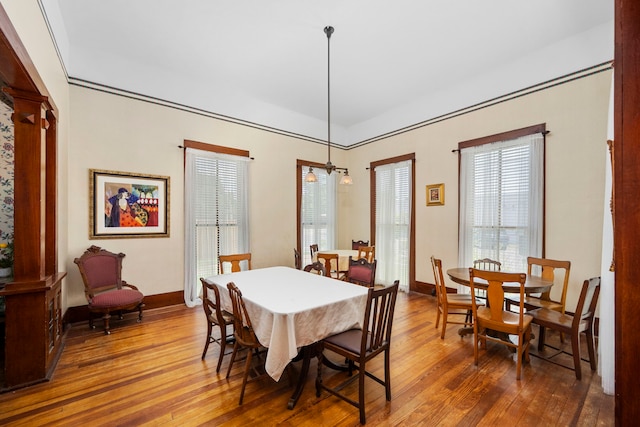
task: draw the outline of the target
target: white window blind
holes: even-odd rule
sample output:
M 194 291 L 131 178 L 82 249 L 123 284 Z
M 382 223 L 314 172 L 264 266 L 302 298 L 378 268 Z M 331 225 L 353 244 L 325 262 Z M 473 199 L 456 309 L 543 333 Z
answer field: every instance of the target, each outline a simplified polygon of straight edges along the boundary
M 411 198 L 412 192 L 411 161 L 403 161 L 375 167 L 376 190 L 375 191 L 376 239 L 375 243 L 377 264 L 376 275 L 376 283 L 387 285 L 393 284 L 394 280 L 400 280 L 401 290 L 408 291 L 409 287 L 410 243 Z
M 248 158 L 198 150 L 187 148 L 185 190 L 185 301 L 194 305 L 198 303 L 198 296 L 200 287 L 199 278 L 219 274 L 218 256 L 222 255 L 249 252 L 248 193 Z
M 318 244 L 320 250 L 336 249 L 336 181 L 337 173 L 327 174 L 326 170 L 319 168 L 313 169 L 318 181 L 311 183 L 305 182 L 306 168 L 299 168 L 301 172 L 298 178 L 302 180 L 301 215 L 301 243 L 303 266 L 312 262 L 309 248 L 311 244 Z
M 544 139 L 540 132 L 506 141 L 490 143 L 461 149 L 459 260 L 461 267 L 470 267 L 475 259 L 490 258 L 501 262 L 503 271 L 527 271 L 527 256 L 541 256 L 542 246 L 544 181 L 543 176 Z

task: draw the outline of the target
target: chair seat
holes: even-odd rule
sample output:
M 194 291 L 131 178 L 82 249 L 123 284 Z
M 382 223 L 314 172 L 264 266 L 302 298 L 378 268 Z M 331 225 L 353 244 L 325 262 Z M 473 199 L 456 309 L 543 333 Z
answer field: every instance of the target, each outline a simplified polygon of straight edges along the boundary
M 334 345 L 355 354 L 360 354 L 360 349 L 362 338 L 362 329 L 352 329 L 347 331 L 328 337 L 323 340 L 325 344 Z M 367 349 L 369 346 L 371 337 L 369 335 Z
M 517 334 L 519 326 L 519 314 L 505 311 L 502 312 L 502 321 L 496 321 L 491 319 L 491 310 L 487 307 L 478 307 L 477 312 L 478 323 L 487 328 L 490 329 L 503 332 Z M 523 330 L 527 330 L 529 328 L 533 318 L 530 314 L 523 314 Z
M 524 301 L 525 307 L 529 310 L 533 310 L 539 308 L 545 308 L 551 310 L 559 311 L 560 312 L 563 308 L 561 303 L 529 296 L 525 296 Z M 514 296 L 510 296 L 508 299 L 510 303 L 515 305 L 519 304 L 519 294 Z
M 143 298 L 143 294 L 137 290 L 127 289 L 118 289 L 116 290 L 108 291 L 94 296 L 89 304 L 89 308 L 98 309 L 105 309 L 129 306 L 137 304 L 141 302 Z
M 527 313 L 533 317 L 533 322 L 546 327 L 552 327 L 555 329 L 559 329 L 564 332 L 570 332 L 572 328 L 573 316 L 561 313 L 557 311 L 544 308 L 533 310 Z M 580 320 L 579 330 L 584 330 L 589 323 L 588 319 Z
M 233 324 L 233 315 L 225 310 L 221 310 L 221 314 L 225 325 L 229 325 Z M 207 316 L 209 321 L 215 324 L 218 324 L 218 319 L 212 314 Z

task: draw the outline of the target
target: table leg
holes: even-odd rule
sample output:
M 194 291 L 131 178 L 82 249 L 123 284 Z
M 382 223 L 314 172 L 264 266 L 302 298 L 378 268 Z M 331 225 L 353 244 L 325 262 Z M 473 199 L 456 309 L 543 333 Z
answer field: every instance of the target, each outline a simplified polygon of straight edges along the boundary
M 302 347 L 298 355 L 294 360 L 294 361 L 302 359 L 302 366 L 299 375 L 295 390 L 289 400 L 287 407 L 291 410 L 294 408 L 303 390 L 304 386 L 308 373 L 311 359 L 316 353 L 315 346 L 316 348 L 317 343 L 315 343 L 310 345 Z

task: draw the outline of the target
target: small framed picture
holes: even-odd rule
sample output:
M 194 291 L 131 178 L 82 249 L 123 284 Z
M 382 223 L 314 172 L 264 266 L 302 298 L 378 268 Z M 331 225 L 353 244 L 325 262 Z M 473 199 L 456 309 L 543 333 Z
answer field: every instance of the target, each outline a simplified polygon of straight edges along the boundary
M 444 183 L 428 185 L 426 187 L 426 206 L 433 206 L 444 205 Z

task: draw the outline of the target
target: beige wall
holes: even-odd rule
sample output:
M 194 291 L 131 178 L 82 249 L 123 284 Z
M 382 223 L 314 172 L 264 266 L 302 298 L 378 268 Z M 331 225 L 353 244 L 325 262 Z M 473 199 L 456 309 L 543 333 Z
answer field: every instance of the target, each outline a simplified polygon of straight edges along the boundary
M 183 153 L 177 146 L 187 139 L 249 150 L 255 159 L 251 165 L 251 245 L 255 267 L 293 263 L 292 249 L 295 244 L 295 159 L 326 161 L 326 146 L 249 128 L 141 101 L 67 85 L 36 1 L 2 0 L 3 4 L 60 111 L 59 134 L 59 225 L 60 269 L 69 272 L 65 284 L 65 307 L 85 304 L 81 281 L 72 260 L 93 243 L 125 254 L 125 277 L 148 295 L 183 290 Z M 457 265 L 457 156 L 451 153 L 458 142 L 544 122 L 551 133 L 547 136 L 546 257 L 572 260 L 572 276 L 568 307 L 575 307 L 580 281 L 598 274 L 603 206 L 606 124 L 611 72 L 606 71 L 351 150 L 332 150 L 334 164 L 348 166 L 355 183 L 352 187 L 339 187 L 339 244 L 348 247 L 352 238 L 369 238 L 369 173 L 366 169 L 370 162 L 412 152 L 416 152 L 416 279 L 433 283 L 428 257 L 433 254 L 442 258 L 446 268 Z M 88 240 L 88 180 L 90 168 L 165 175 L 171 178 L 170 238 Z M 441 207 L 425 207 L 425 184 L 445 182 L 446 204 Z
M 73 159 L 69 166 L 69 194 L 74 196 L 70 198 L 69 223 L 74 225 L 69 230 L 69 251 L 77 256 L 92 243 L 127 254 L 124 263 L 127 280 L 137 286 L 147 295 L 182 290 L 184 270 L 183 252 L 183 151 L 177 147 L 186 139 L 248 150 L 254 159 L 250 166 L 250 217 L 252 264 L 255 268 L 276 265 L 293 265 L 293 251 L 296 241 L 296 159 L 325 161 L 326 145 L 301 141 L 292 138 L 145 102 L 78 87 L 71 85 L 71 138 L 70 149 Z M 171 188 L 170 199 L 170 238 L 88 240 L 88 203 L 89 169 L 101 169 L 169 176 Z M 71 306 L 83 304 L 82 283 L 74 263 L 68 262 L 68 276 L 69 302 Z M 337 164 L 343 164 L 347 153 L 343 150 L 334 150 L 331 158 Z
M 577 302 L 580 287 L 584 279 L 599 275 L 601 252 L 602 220 L 604 201 L 604 166 L 607 153 L 606 138 L 607 115 L 612 72 L 606 71 L 435 124 L 382 141 L 349 151 L 349 167 L 355 183 L 351 190 L 348 214 L 341 217 L 353 235 L 368 235 L 369 181 L 365 169 L 369 162 L 412 152 L 416 154 L 416 280 L 434 284 L 429 258 L 432 254 L 442 259 L 444 269 L 458 266 L 457 228 L 458 224 L 458 155 L 451 152 L 459 142 L 545 122 L 550 133 L 546 139 L 546 257 L 572 261 L 572 269 L 567 306 L 571 311 Z M 425 185 L 445 182 L 445 206 L 425 207 Z M 343 235 L 343 244 L 348 236 Z

